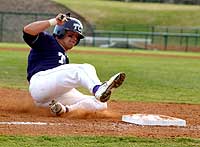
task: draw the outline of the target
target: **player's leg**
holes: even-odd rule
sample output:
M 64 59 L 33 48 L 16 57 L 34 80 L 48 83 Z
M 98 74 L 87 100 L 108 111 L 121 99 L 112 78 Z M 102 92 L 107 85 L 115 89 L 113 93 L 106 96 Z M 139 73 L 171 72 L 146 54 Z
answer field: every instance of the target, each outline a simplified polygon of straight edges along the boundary
M 77 90 L 77 89 L 74 88 L 70 90 L 59 97 L 55 98 L 55 100 L 60 102 L 65 105 L 72 105 L 77 103 L 85 99 L 89 99 L 88 98 L 90 99 L 94 97 L 95 96 L 87 95 L 86 95 Z
M 100 81 L 97 76 L 95 68 L 92 65 L 88 64 L 80 64 L 78 65 L 82 72 L 83 72 L 90 77 L 93 82 L 94 80 L 95 85 L 93 85 L 92 90 L 90 86 L 90 92 L 94 94 L 96 98 L 102 102 L 104 102 L 108 101 L 111 95 L 112 90 L 119 87 L 123 82 L 125 79 L 125 73 L 121 72 L 116 74 L 113 76 L 107 81 L 102 84 L 97 84 L 99 83 L 95 81 Z M 88 82 L 87 80 L 86 83 Z
M 76 110 L 81 110 L 92 111 L 103 110 L 107 109 L 107 103 L 103 103 L 99 101 L 93 96 L 85 95 L 78 91 L 79 90 L 73 89 L 64 94 L 60 97 L 56 98 L 55 101 L 53 101 L 50 107 L 52 113 L 58 115 L 59 115 L 66 112 L 70 112 Z
M 123 73 L 119 73 L 110 78 L 111 79 L 102 84 L 98 78 L 96 72 L 95 68 L 92 65 L 88 64 L 66 64 L 68 65 L 63 65 L 50 70 L 42 71 L 36 74 L 31 78 L 29 90 L 33 98 L 36 102 L 37 103 L 43 104 L 51 101 L 53 98 L 58 97 L 62 95 L 72 89 L 78 87 L 82 86 L 86 88 L 98 98 L 101 102 L 105 102 L 109 99 L 111 92 L 112 89 L 117 87 L 121 85 L 125 78 L 125 74 Z
M 90 75 L 87 74 L 81 67 L 81 65 L 77 64 L 66 64 L 68 65 L 63 65 L 50 70 L 42 71 L 36 74 L 31 78 L 30 83 L 29 90 L 33 98 L 36 102 L 41 104 L 44 103 L 51 101 L 53 98 L 58 97 L 62 95 L 68 91 L 74 88 L 82 86 L 90 90 L 91 92 L 94 85 L 101 84 L 100 80 L 95 76 L 90 76 L 96 73 L 90 73 Z M 91 66 L 87 66 L 88 68 L 88 72 L 94 72 L 94 70 Z
M 69 107 L 69 111 L 73 111 L 78 109 L 93 110 L 102 110 L 107 109 L 107 103 L 103 103 L 97 100 L 94 96 L 86 95 L 80 92 L 76 89 L 73 89 L 69 91 L 61 96 L 62 97 L 56 98 L 56 102 L 57 101 L 63 104 L 64 105 L 70 106 Z
M 109 100 L 111 95 L 111 92 L 115 89 L 119 87 L 123 82 L 125 79 L 125 73 L 121 72 L 122 73 L 118 73 L 113 76 L 107 81 L 100 85 L 95 86 L 95 88 L 97 88 L 95 92 L 94 90 L 94 94 L 96 98 L 102 102 L 105 102 Z
M 62 81 L 59 82 L 62 83 L 64 87 L 75 88 L 81 86 L 87 88 L 90 92 L 92 94 L 98 99 L 102 102 L 106 102 L 109 98 L 111 93 L 111 90 L 120 86 L 123 82 L 125 78 L 125 73 L 118 73 L 113 76 L 107 81 L 102 84 L 99 79 L 96 72 L 95 67 L 90 64 L 67 64 L 69 65 L 64 65 L 62 68 L 67 71 L 67 70 L 71 70 L 71 72 L 63 73 L 61 74 L 64 76 L 59 76 L 64 78 L 58 78 Z M 73 73 L 75 74 L 71 74 L 72 73 Z

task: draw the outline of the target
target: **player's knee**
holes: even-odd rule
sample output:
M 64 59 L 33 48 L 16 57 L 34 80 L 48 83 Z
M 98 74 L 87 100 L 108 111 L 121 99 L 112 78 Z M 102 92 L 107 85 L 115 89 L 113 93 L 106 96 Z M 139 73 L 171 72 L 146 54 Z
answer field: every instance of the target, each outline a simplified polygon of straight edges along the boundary
M 91 64 L 85 63 L 83 64 L 84 68 L 89 69 L 95 70 L 95 67 Z

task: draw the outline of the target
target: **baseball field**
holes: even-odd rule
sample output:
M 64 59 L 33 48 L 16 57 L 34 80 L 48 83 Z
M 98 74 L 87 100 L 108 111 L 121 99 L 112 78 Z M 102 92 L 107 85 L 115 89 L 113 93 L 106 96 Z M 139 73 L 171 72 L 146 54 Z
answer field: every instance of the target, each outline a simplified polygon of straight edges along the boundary
M 200 101 L 199 97 L 200 93 L 200 80 L 199 76 L 200 70 L 200 54 L 196 53 L 170 52 L 135 50 L 113 49 L 108 49 L 85 47 L 77 47 L 68 53 L 72 63 L 92 63 L 96 68 L 99 76 L 102 81 L 106 80 L 116 72 L 123 71 L 127 74 L 127 78 L 124 84 L 114 92 L 108 104 L 108 110 L 99 112 L 92 112 L 78 111 L 66 114 L 60 117 L 55 117 L 51 116 L 48 110 L 35 107 L 28 92 L 28 84 L 26 80 L 26 67 L 29 48 L 23 44 L 15 44 L 1 43 L 0 46 L 0 115 L 0 146 L 43 146 L 96 147 L 119 147 L 124 146 L 128 147 L 137 146 L 200 146 Z M 120 117 L 124 114 L 136 114 L 134 113 L 155 114 L 161 114 L 180 118 L 186 120 L 187 124 L 185 127 L 179 127 L 143 126 L 122 122 Z M 88 93 L 85 89 L 80 89 L 83 93 Z

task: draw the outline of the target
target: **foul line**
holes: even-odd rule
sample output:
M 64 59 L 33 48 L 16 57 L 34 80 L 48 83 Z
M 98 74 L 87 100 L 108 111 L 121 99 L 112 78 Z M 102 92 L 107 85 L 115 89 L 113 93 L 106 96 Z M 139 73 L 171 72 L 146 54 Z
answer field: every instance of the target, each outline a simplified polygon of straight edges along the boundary
M 0 122 L 0 125 L 46 125 L 49 123 L 41 122 Z
M 53 123 L 39 122 L 0 122 L 0 125 L 67 125 L 64 123 Z

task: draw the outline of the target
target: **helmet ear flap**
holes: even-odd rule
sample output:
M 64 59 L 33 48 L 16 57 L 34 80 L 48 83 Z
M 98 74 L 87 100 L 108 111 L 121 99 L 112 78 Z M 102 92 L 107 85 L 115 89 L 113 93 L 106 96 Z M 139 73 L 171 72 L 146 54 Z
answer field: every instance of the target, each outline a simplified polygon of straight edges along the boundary
M 63 31 L 61 32 L 57 35 L 58 39 L 60 39 L 64 38 L 64 37 L 66 33 L 66 31 L 64 29 L 60 31 Z
M 56 26 L 56 28 L 53 34 L 53 36 L 59 38 L 57 39 L 62 39 L 65 35 L 66 34 L 66 30 L 61 26 Z

